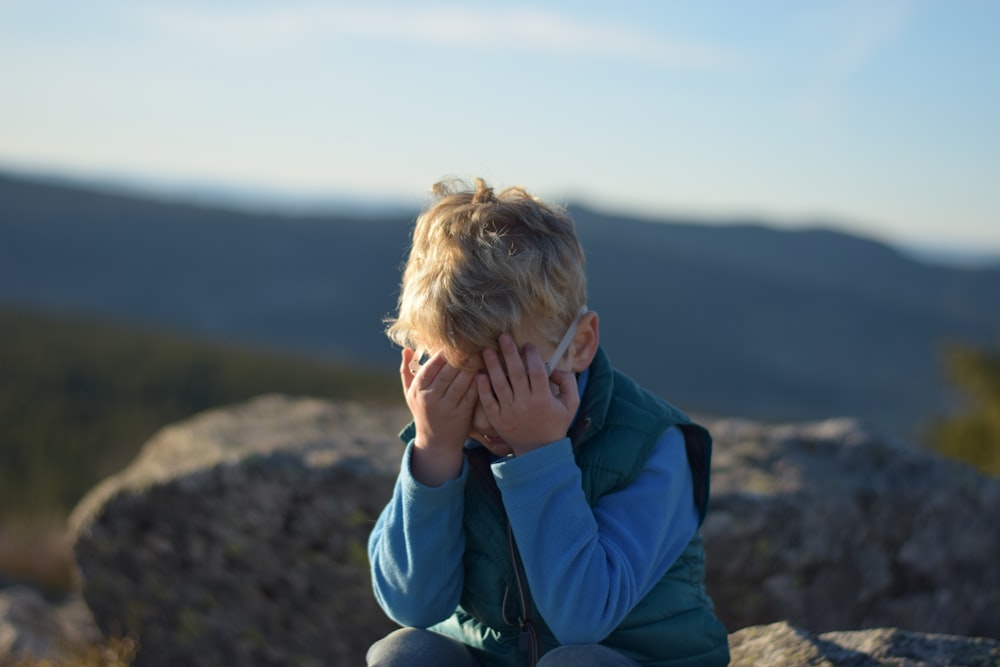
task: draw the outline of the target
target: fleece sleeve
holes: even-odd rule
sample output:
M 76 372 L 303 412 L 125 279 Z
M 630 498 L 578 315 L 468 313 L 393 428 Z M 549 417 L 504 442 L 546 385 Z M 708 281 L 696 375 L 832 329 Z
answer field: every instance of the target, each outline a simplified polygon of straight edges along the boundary
M 681 431 L 670 427 L 655 446 L 648 463 L 632 485 L 622 491 L 604 496 L 591 509 L 585 497 L 568 438 L 521 456 L 492 464 L 521 556 L 533 599 L 557 639 L 564 644 L 599 642 L 609 635 L 673 564 L 697 530 L 698 517 L 693 498 L 693 485 Z
M 464 508 L 464 489 L 468 473 L 465 463 L 459 477 L 439 487 L 427 487 L 412 477 L 410 465 L 412 442 L 406 448 L 391 499 L 380 515 L 369 537 L 368 552 L 375 597 L 387 615 L 402 626 L 426 628 L 448 617 L 458 605 L 463 583 L 462 556 L 465 544 L 462 524 Z

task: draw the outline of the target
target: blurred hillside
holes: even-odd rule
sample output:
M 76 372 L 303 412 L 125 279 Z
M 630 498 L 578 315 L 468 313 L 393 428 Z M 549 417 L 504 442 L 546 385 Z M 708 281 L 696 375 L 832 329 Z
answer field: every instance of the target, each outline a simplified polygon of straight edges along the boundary
M 163 426 L 205 409 L 275 392 L 397 405 L 401 404 L 396 373 L 270 353 L 243 346 L 212 344 L 186 337 L 76 317 L 46 315 L 0 307 L 0 590 L 13 581 L 28 581 L 52 594 L 64 592 L 72 580 L 72 561 L 64 535 L 65 515 L 90 488 L 134 458 L 143 442 Z
M 1000 330 L 1000 269 L 947 268 L 917 262 L 882 244 L 830 231 L 780 231 L 755 223 L 707 226 L 679 221 L 641 221 L 570 208 L 589 256 L 590 306 L 601 314 L 603 343 L 617 366 L 689 411 L 772 420 L 817 419 L 848 414 L 911 437 L 934 417 L 951 410 L 955 400 L 942 371 L 941 350 L 944 343 L 992 344 Z M 0 175 L 0 301 L 50 311 L 80 313 L 182 331 L 224 342 L 248 343 L 326 360 L 337 359 L 391 371 L 399 359 L 381 333 L 383 317 L 393 310 L 412 217 L 300 217 L 243 213 L 113 194 Z
M 206 409 L 275 391 L 392 404 L 400 403 L 397 377 L 390 373 L 373 373 L 371 369 L 317 362 L 240 347 L 218 345 L 132 327 L 116 326 L 79 318 L 55 317 L 0 308 L 0 520 L 10 514 L 38 511 L 67 512 L 99 479 L 116 471 L 133 458 L 143 442 L 164 425 Z

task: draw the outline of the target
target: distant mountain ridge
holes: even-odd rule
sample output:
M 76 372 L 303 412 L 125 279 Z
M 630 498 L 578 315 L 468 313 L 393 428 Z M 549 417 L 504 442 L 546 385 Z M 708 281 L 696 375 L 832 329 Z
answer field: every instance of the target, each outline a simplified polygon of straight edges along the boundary
M 952 399 L 940 368 L 941 347 L 950 340 L 994 345 L 1000 333 L 1000 268 L 960 269 L 922 264 L 883 244 L 832 231 L 788 231 L 744 224 L 707 226 L 677 221 L 644 221 L 570 207 L 588 256 L 590 306 L 601 315 L 602 341 L 614 362 L 635 378 L 689 411 L 777 420 L 853 415 L 910 436 L 929 418 L 947 411 Z M 208 337 L 276 347 L 325 358 L 344 358 L 382 368 L 394 366 L 399 358 L 382 333 L 382 318 L 394 309 L 401 265 L 407 252 L 412 216 L 299 216 L 249 213 L 156 201 L 0 175 L 0 302 L 49 310 L 63 310 L 164 326 Z

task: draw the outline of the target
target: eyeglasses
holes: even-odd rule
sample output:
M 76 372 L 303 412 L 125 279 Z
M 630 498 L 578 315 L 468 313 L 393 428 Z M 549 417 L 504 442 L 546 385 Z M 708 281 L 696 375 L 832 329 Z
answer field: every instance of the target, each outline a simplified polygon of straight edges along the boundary
M 419 371 L 420 367 L 428 361 L 431 355 L 425 350 L 417 349 L 409 364 L 409 371 L 414 375 Z
M 587 305 L 582 305 L 576 316 L 564 335 L 552 356 L 545 366 L 547 376 L 551 376 L 554 368 L 565 353 L 569 346 L 575 334 L 581 320 L 588 310 Z
M 564 335 L 550 359 L 545 364 L 546 375 L 550 377 L 554 369 L 565 353 L 573 339 L 582 318 L 588 311 L 588 307 L 584 304 L 578 311 L 576 316 Z M 427 350 L 417 350 L 409 365 L 410 374 L 416 374 L 419 370 L 420 366 L 427 362 L 431 355 Z

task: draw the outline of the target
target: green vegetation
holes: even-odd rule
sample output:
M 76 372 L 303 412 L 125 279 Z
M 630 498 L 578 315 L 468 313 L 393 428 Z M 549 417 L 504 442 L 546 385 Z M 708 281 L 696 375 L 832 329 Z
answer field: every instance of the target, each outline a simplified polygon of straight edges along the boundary
M 967 347 L 955 347 L 948 353 L 948 367 L 952 380 L 968 399 L 968 405 L 965 411 L 935 424 L 931 430 L 930 441 L 933 447 L 945 455 L 962 460 L 989 474 L 1000 477 L 1000 350 L 995 351 L 974 349 Z
M 7 309 L 0 313 L 0 523 L 15 516 L 65 514 L 98 480 L 124 466 L 158 428 L 202 410 L 270 392 L 381 402 L 399 400 L 398 379 L 391 373 L 381 373 L 191 340 L 161 332 L 126 328 L 88 320 L 48 316 Z

